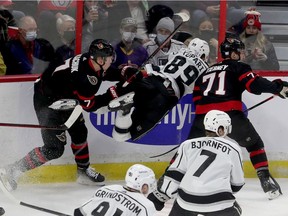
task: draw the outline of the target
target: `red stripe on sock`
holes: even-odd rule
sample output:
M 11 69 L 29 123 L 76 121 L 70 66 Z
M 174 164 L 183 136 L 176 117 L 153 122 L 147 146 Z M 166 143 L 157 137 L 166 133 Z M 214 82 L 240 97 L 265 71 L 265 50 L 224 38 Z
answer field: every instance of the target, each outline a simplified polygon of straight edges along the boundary
M 45 158 L 40 150 L 40 148 L 35 148 L 35 152 L 37 156 L 41 163 L 46 163 L 47 162 L 46 158 Z
M 254 165 L 254 168 L 257 169 L 263 167 L 268 167 L 268 161 L 263 161 L 265 162 L 261 162 Z
M 89 158 L 89 154 L 84 154 L 86 155 L 75 155 L 75 159 L 85 159 Z
M 82 144 L 77 144 L 77 145 L 73 143 L 71 144 L 71 148 L 74 149 L 80 149 L 84 148 L 88 146 L 88 143 L 86 142 Z
M 261 154 L 265 153 L 265 150 L 264 149 L 260 149 L 260 150 L 250 152 L 250 157 L 251 157 Z
M 30 155 L 28 155 L 30 154 L 26 155 L 26 160 L 32 170 L 33 169 L 36 167 L 32 161 Z

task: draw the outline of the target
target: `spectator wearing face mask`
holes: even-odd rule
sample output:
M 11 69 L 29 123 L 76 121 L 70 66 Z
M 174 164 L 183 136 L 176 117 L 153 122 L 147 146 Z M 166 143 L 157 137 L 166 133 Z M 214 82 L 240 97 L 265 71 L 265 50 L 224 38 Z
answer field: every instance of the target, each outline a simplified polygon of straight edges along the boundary
M 35 20 L 32 16 L 23 16 L 19 21 L 17 37 L 12 40 L 8 41 L 5 46 L 3 53 L 4 61 L 7 67 L 6 75 L 21 74 L 42 73 L 49 63 L 52 59 L 54 55 L 54 50 L 52 45 L 47 41 L 43 39 L 37 39 L 37 24 Z
M 74 56 L 75 46 L 75 24 L 76 22 L 74 18 L 66 14 L 59 17 L 56 22 L 56 28 L 58 33 L 58 37 L 54 42 L 53 40 L 53 44 L 55 51 L 55 60 L 54 58 L 53 63 L 57 68 L 57 66 L 62 64 L 65 60 L 70 58 Z
M 213 22 L 211 20 L 208 16 L 204 17 L 203 17 L 199 23 L 198 30 L 196 33 L 197 37 L 201 39 L 206 41 L 209 45 L 210 51 L 209 59 L 208 61 L 209 65 L 211 65 L 217 62 L 218 48 L 218 40 L 217 33 L 214 28 Z
M 121 41 L 118 43 L 114 44 L 114 48 L 117 56 L 116 61 L 112 64 L 112 68 L 113 67 L 121 69 L 125 66 L 131 66 L 135 68 L 139 68 L 146 61 L 148 57 L 148 54 L 146 50 L 142 45 L 140 41 L 136 39 L 137 25 L 137 23 L 135 19 L 131 17 L 127 17 L 123 19 L 122 20 L 120 26 Z
M 143 45 L 146 49 L 148 53 L 149 57 L 159 46 L 161 46 L 165 40 L 169 37 L 174 30 L 175 26 L 174 27 L 174 22 L 171 18 L 167 17 L 162 17 L 159 21 L 156 27 L 156 37 L 155 39 L 148 42 Z M 154 57 L 150 59 L 149 63 L 160 66 L 165 65 L 168 61 L 168 57 L 170 53 L 176 52 L 182 48 L 186 47 L 183 43 L 174 39 L 170 39 L 165 45 L 162 49 L 161 48 Z
M 250 65 L 253 70 L 279 70 L 280 66 L 279 67 L 279 62 L 273 45 L 261 31 L 261 27 L 262 25 L 260 19 L 261 13 L 252 9 L 246 12 L 245 11 L 246 17 L 243 24 L 244 31 L 240 35 L 240 39 L 245 45 L 246 57 L 244 62 Z

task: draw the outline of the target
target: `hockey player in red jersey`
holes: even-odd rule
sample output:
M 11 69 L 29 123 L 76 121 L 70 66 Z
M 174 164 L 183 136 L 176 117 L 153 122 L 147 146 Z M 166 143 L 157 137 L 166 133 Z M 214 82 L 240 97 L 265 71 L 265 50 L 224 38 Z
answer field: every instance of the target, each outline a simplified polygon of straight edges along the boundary
M 99 215 L 107 215 L 144 216 L 153 216 L 156 214 L 156 210 L 152 202 L 146 198 L 147 194 L 148 194 L 154 190 L 156 186 L 156 181 L 154 172 L 149 168 L 143 165 L 139 164 L 134 164 L 127 170 L 125 178 L 125 185 L 111 185 L 102 187 L 96 190 L 93 197 L 80 207 L 74 210 L 74 216 Z
M 120 81 L 121 73 L 109 68 L 115 57 L 114 49 L 107 41 L 100 39 L 96 39 L 90 44 L 89 52 L 77 55 L 74 57 L 66 60 L 64 64 L 56 68 L 52 66 L 45 71 L 35 83 L 34 88 L 34 108 L 40 125 L 56 126 L 62 124 L 69 116 L 72 112 L 59 111 L 48 108 L 52 103 L 60 99 L 76 99 L 85 111 L 92 112 L 104 106 L 107 106 L 109 102 L 117 94 L 112 87 L 104 94 L 100 95 L 96 95 L 101 85 L 102 81 L 106 80 L 111 81 Z M 18 177 L 27 171 L 38 167 L 51 160 L 61 157 L 64 151 L 67 140 L 65 131 L 61 130 L 52 130 L 42 129 L 42 136 L 44 144 L 42 147 L 37 147 L 32 150 L 24 157 L 18 161 L 2 169 L 0 175 L 2 182 L 6 182 L 9 189 L 16 189 Z M 77 182 L 81 184 L 96 185 L 104 185 L 105 177 L 92 168 L 89 161 L 89 152 L 87 139 L 88 131 L 82 114 L 67 131 L 71 138 L 71 146 L 77 166 Z
M 230 117 L 224 112 L 217 110 L 211 110 L 206 114 L 203 122 L 206 136 L 187 140 L 182 143 L 172 162 L 158 182 L 157 190 L 147 196 L 154 204 L 158 212 L 164 207 L 164 203 L 175 196 L 176 198 L 169 216 L 200 216 L 214 216 L 218 215 L 225 216 L 237 216 L 241 215 L 241 209 L 233 195 L 241 189 L 244 184 L 244 173 L 242 167 L 242 154 L 241 149 L 237 143 L 227 137 L 232 128 Z
M 244 50 L 244 45 L 240 40 L 231 38 L 226 38 L 220 47 L 222 57 L 224 60 L 208 68 L 206 72 L 199 77 L 195 84 L 193 95 L 193 99 L 196 107 L 195 114 L 195 119 L 190 131 L 189 138 L 193 138 L 200 137 L 205 135 L 205 129 L 202 123 L 206 113 L 213 109 L 217 109 L 226 112 L 232 118 L 233 131 L 229 136 L 238 142 L 240 146 L 245 147 L 250 155 L 250 159 L 256 171 L 261 183 L 264 192 L 268 194 L 268 199 L 273 199 L 277 197 L 281 194 L 281 189 L 277 182 L 272 178 L 268 168 L 268 161 L 264 147 L 263 141 L 249 120 L 242 111 L 242 93 L 246 90 L 251 93 L 258 95 L 262 93 L 270 93 L 278 95 L 282 98 L 287 98 L 288 94 L 288 83 L 279 79 L 270 81 L 254 73 L 249 65 L 239 61 L 245 57 Z

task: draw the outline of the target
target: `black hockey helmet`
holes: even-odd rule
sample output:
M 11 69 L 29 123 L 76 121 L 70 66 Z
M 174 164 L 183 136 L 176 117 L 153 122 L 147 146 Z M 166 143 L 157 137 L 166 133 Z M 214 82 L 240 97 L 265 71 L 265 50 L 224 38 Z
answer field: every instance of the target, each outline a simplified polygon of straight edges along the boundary
M 222 58 L 229 58 L 231 53 L 234 51 L 240 55 L 241 50 L 245 49 L 245 45 L 244 44 L 241 40 L 234 38 L 228 38 L 226 37 L 224 41 L 221 43 L 220 48 Z
M 106 57 L 113 56 L 113 57 L 115 61 L 116 55 L 113 46 L 107 41 L 103 39 L 95 39 L 90 45 L 89 49 L 89 53 L 90 57 L 94 60 L 98 57 Z

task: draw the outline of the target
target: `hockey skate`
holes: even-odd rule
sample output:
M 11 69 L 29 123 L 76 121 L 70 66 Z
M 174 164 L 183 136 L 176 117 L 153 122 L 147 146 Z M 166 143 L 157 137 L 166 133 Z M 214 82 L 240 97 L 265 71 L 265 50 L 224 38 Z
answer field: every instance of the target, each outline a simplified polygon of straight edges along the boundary
M 133 105 L 133 98 L 135 94 L 134 92 L 130 92 L 113 100 L 109 103 L 108 108 L 111 111 L 115 111 L 122 110 L 124 115 L 129 113 Z
M 268 171 L 264 170 L 262 171 L 258 171 L 257 174 L 261 183 L 261 185 L 263 190 L 267 195 L 269 200 L 275 199 L 276 198 L 282 194 L 282 192 L 280 186 L 277 182 L 271 175 Z
M 0 207 L 0 216 L 5 214 L 5 211 L 3 207 Z
M 104 180 L 105 182 L 105 177 L 98 172 L 96 172 L 94 168 L 90 167 L 89 167 L 86 169 L 78 168 L 77 171 L 77 183 L 85 185 L 98 186 L 103 186 L 105 185 Z
M 17 182 L 19 178 L 23 173 L 15 166 L 11 165 L 8 166 L 0 169 L 0 179 L 2 183 L 8 191 L 12 191 L 17 189 Z

